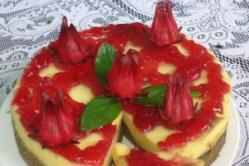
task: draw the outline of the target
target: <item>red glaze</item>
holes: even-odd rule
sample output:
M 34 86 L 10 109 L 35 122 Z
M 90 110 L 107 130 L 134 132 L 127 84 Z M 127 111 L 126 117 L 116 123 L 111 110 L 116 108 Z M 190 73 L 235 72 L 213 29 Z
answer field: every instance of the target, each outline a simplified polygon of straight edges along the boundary
M 82 83 L 90 87 L 95 95 L 106 94 L 106 91 L 100 87 L 95 77 L 94 64 L 94 59 L 97 50 L 102 42 L 106 42 L 114 46 L 118 52 L 122 52 L 125 44 L 129 41 L 135 45 L 143 47 L 140 53 L 140 68 L 143 82 L 142 86 L 148 83 L 152 85 L 165 84 L 168 79 L 168 75 L 162 75 L 156 71 L 158 66 L 161 62 L 171 63 L 177 66 L 176 74 L 179 74 L 191 80 L 198 78 L 202 69 L 207 70 L 209 83 L 190 88 L 200 91 L 204 100 L 200 114 L 196 115 L 194 119 L 177 126 L 170 124 L 162 120 L 156 108 L 147 108 L 130 103 L 124 105 L 130 113 L 134 115 L 140 114 L 134 117 L 134 122 L 142 131 L 149 130 L 155 126 L 161 124 L 169 128 L 177 128 L 182 133 L 173 134 L 164 141 L 158 144 L 163 150 L 182 145 L 188 141 L 195 138 L 205 130 L 210 127 L 215 117 L 216 112 L 222 113 L 222 102 L 223 96 L 230 88 L 222 79 L 220 65 L 212 62 L 213 58 L 204 47 L 198 45 L 182 36 L 181 44 L 188 49 L 190 55 L 186 57 L 182 55 L 175 46 L 171 45 L 164 47 L 158 47 L 149 40 L 149 28 L 139 23 L 132 24 L 112 25 L 105 27 L 94 28 L 81 32 L 80 36 L 91 57 L 86 61 L 74 65 L 62 63 L 55 59 L 52 52 L 47 48 L 42 49 L 31 62 L 29 66 L 25 69 L 24 74 L 21 80 L 20 87 L 13 101 L 19 107 L 19 111 L 23 125 L 33 138 L 37 139 L 38 123 L 41 119 L 40 109 L 41 97 L 43 93 L 53 95 L 56 89 L 60 89 L 64 97 L 64 102 L 70 106 L 76 123 L 78 123 L 85 106 L 72 100 L 68 94 L 68 90 L 73 86 Z M 111 143 L 112 136 L 114 135 L 115 131 L 113 126 L 97 129 L 107 138 L 102 140 L 100 144 L 84 150 L 79 150 L 73 143 L 66 146 L 54 147 L 52 150 L 62 155 L 68 159 L 80 163 L 100 163 L 103 159 L 106 151 Z M 43 78 L 38 75 L 39 71 L 51 63 L 53 63 L 59 68 L 65 72 L 56 73 L 52 78 L 44 77 Z M 74 137 L 79 138 L 84 137 L 87 133 L 78 130 Z M 92 36 L 100 37 L 93 40 Z M 140 107 L 142 109 L 134 109 Z
M 137 149 L 132 149 L 128 155 L 126 156 L 125 157 L 126 161 L 128 164 L 128 166 L 182 166 L 185 165 L 180 163 L 182 162 L 177 162 L 169 160 L 164 160 L 158 157 L 154 154 Z
M 115 127 L 111 125 L 105 125 L 105 126 L 99 129 L 92 131 L 92 133 L 96 132 L 101 135 L 104 138 L 95 145 L 85 148 L 87 149 L 81 150 L 73 144 L 69 144 L 64 146 L 60 146 L 51 148 L 53 151 L 63 156 L 69 160 L 72 161 L 86 165 L 92 165 L 101 166 L 108 151 L 112 142 L 112 140 L 116 131 Z

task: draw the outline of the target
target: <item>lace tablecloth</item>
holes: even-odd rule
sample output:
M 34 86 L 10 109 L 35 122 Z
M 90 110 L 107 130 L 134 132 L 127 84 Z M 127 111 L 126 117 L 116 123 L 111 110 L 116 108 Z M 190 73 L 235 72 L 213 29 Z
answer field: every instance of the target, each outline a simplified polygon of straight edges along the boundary
M 102 26 L 111 23 L 121 23 L 138 21 L 150 24 L 154 11 L 156 0 L 56 0 L 1 0 L 0 5 L 0 105 L 13 87 L 22 70 L 30 60 L 34 53 L 42 47 L 47 45 L 50 41 L 56 39 L 59 31 L 62 15 L 67 16 L 70 21 L 79 29 L 84 29 L 90 26 Z M 221 61 L 233 80 L 233 97 L 240 116 L 241 133 L 240 148 L 234 162 L 234 166 L 249 166 L 249 68 L 249 0 L 175 0 L 174 14 L 177 18 L 178 24 L 182 26 L 182 31 L 184 32 L 213 51 Z

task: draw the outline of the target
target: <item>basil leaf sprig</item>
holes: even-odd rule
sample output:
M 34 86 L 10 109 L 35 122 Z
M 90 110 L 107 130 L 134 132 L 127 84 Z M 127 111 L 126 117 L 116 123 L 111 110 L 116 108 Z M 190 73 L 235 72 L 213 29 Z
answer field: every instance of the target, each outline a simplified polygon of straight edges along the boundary
M 82 130 L 87 131 L 100 127 L 111 122 L 116 119 L 119 114 L 121 110 L 121 103 L 116 99 L 118 98 L 101 95 L 96 97 L 89 102 L 86 107 L 81 117 L 81 120 L 80 125 Z M 107 43 L 103 43 L 98 49 L 95 61 L 95 67 L 96 77 L 100 84 L 104 86 L 107 84 L 107 75 L 108 73 L 111 69 L 113 65 L 114 61 L 116 57 L 116 50 L 114 47 Z
M 96 76 L 98 80 L 101 84 L 102 85 L 106 85 L 107 81 L 106 78 L 108 73 L 112 67 L 116 56 L 116 49 L 109 44 L 107 43 L 103 43 L 99 48 L 97 52 L 97 54 L 95 62 L 95 68 Z
M 100 127 L 111 122 L 116 119 L 119 114 L 121 110 L 121 105 L 119 101 L 115 98 L 101 95 L 102 96 L 98 96 L 91 100 L 87 105 L 84 112 L 83 113 L 81 119 L 81 123 L 80 125 L 82 130 L 87 131 Z
M 136 103 L 137 102 L 143 105 L 154 106 L 158 106 L 162 107 L 163 106 L 164 98 L 166 91 L 166 86 L 160 85 L 156 86 L 150 86 L 143 89 L 143 91 L 144 91 L 146 95 L 142 96 L 140 96 L 136 99 Z

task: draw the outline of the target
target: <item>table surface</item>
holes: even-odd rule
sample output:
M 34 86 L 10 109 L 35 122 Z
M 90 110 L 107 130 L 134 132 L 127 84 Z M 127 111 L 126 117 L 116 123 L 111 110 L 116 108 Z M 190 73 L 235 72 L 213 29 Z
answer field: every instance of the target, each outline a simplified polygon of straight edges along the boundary
M 22 73 L 22 69 L 26 66 L 36 51 L 45 46 L 51 41 L 57 38 L 61 21 L 62 15 L 68 16 L 69 22 L 74 24 L 79 30 L 94 26 L 102 26 L 111 23 L 142 22 L 150 25 L 154 10 L 157 0 L 58 0 L 0 0 L 0 106 L 11 90 Z M 234 162 L 234 166 L 249 166 L 249 66 L 249 0 L 175 0 L 173 9 L 178 23 L 182 27 L 182 31 L 214 52 L 221 62 L 226 70 L 232 78 L 233 82 L 233 98 L 240 116 L 241 133 L 240 146 L 237 156 Z

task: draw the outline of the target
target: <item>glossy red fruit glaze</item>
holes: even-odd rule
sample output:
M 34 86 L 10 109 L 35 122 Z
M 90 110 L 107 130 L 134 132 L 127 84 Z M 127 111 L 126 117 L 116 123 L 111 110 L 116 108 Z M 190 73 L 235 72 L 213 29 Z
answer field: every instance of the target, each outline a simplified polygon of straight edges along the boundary
M 103 165 L 103 162 L 105 157 L 112 142 L 112 140 L 116 131 L 116 130 L 115 126 L 110 125 L 106 125 L 101 128 L 91 131 L 91 133 L 97 133 L 101 135 L 103 139 L 96 144 L 87 148 L 83 150 L 79 149 L 75 144 L 68 144 L 64 146 L 52 147 L 51 149 L 55 152 L 63 156 L 67 159 L 71 161 L 85 165 L 94 165 L 99 166 Z
M 192 41 L 187 39 L 182 35 L 180 44 L 189 50 L 189 56 L 183 56 L 173 44 L 166 47 L 158 47 L 149 40 L 149 28 L 143 24 L 137 23 L 132 24 L 112 25 L 105 27 L 89 29 L 80 33 L 82 40 L 91 53 L 95 54 L 98 48 L 102 42 L 107 42 L 115 47 L 117 51 L 122 52 L 124 47 L 128 41 L 137 46 L 142 48 L 139 54 L 141 63 L 141 70 L 143 82 L 142 85 L 147 83 L 152 85 L 165 84 L 168 79 L 168 75 L 162 75 L 157 70 L 158 65 L 163 62 L 174 64 L 177 68 L 174 74 L 180 74 L 192 80 L 197 79 L 204 68 L 207 71 L 209 80 L 207 84 L 203 84 L 196 87 L 189 87 L 201 92 L 204 100 L 199 114 L 193 119 L 180 125 L 175 125 L 169 124 L 161 118 L 157 108 L 146 108 L 142 106 L 138 106 L 131 103 L 127 110 L 129 113 L 140 116 L 134 116 L 134 121 L 140 130 L 144 131 L 148 131 L 160 123 L 167 128 L 173 128 L 179 130 L 181 133 L 171 135 L 169 138 L 159 144 L 161 148 L 166 150 L 174 147 L 183 145 L 188 141 L 197 137 L 204 131 L 211 126 L 212 122 L 216 119 L 215 113 L 218 112 L 222 113 L 222 105 L 223 95 L 229 91 L 230 87 L 222 80 L 221 69 L 220 65 L 213 62 L 213 58 L 204 47 L 196 44 Z M 37 138 L 38 123 L 41 117 L 40 110 L 41 97 L 44 92 L 52 95 L 54 88 L 60 88 L 63 94 L 65 101 L 72 109 L 72 113 L 77 123 L 85 105 L 72 100 L 68 94 L 68 90 L 73 86 L 79 84 L 84 84 L 90 87 L 95 95 L 106 94 L 106 91 L 100 87 L 95 77 L 94 64 L 94 59 L 89 59 L 85 62 L 74 65 L 62 63 L 56 60 L 49 49 L 42 49 L 36 56 L 25 70 L 22 78 L 20 82 L 20 87 L 13 101 L 18 107 L 22 123 L 32 137 Z M 97 147 L 90 148 L 89 152 L 81 152 L 73 143 L 64 147 L 52 148 L 56 153 L 60 153 L 68 159 L 73 161 L 84 162 L 94 162 L 93 156 L 90 155 Z M 57 73 L 51 78 L 39 76 L 39 71 L 51 63 L 55 64 L 62 72 Z M 80 138 L 85 136 L 86 133 L 79 130 L 74 137 Z M 110 144 L 102 143 L 99 148 L 105 152 Z M 110 131 L 99 129 L 105 134 L 114 135 L 114 129 Z M 88 153 L 88 159 L 84 161 L 84 157 L 80 154 Z M 101 152 L 100 158 L 104 156 Z M 96 38 L 91 37 L 96 35 Z M 216 92 L 219 88 L 219 93 Z M 136 109 L 138 107 L 141 109 Z
M 114 94 L 121 98 L 122 99 L 132 99 L 139 93 L 140 93 L 142 85 L 142 79 L 140 69 L 140 63 L 139 54 L 137 51 L 133 50 L 129 50 L 126 54 L 118 56 L 114 63 L 114 64 L 107 77 L 109 90 Z
M 128 155 L 126 156 L 125 157 L 126 161 L 128 164 L 128 166 L 182 166 L 180 165 L 184 166 L 179 162 L 177 162 L 169 160 L 164 160 L 158 157 L 154 154 L 137 149 L 132 149 Z
M 180 39 L 179 30 L 177 26 L 176 22 L 172 13 L 172 7 L 173 5 L 171 1 L 169 0 L 161 0 L 156 6 L 155 14 L 152 25 L 151 30 L 151 38 L 154 43 L 159 46 L 165 46 L 167 45 L 176 43 Z
M 153 107 L 148 107 L 137 104 L 132 103 L 128 102 L 124 102 L 122 105 L 122 109 L 131 114 L 132 114 L 134 119 L 133 120 L 137 127 L 142 130 L 144 131 L 148 131 L 150 130 L 154 127 L 158 125 L 163 125 L 167 124 L 165 122 L 161 117 L 157 108 Z

